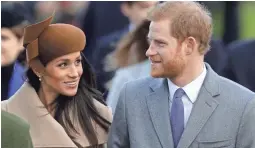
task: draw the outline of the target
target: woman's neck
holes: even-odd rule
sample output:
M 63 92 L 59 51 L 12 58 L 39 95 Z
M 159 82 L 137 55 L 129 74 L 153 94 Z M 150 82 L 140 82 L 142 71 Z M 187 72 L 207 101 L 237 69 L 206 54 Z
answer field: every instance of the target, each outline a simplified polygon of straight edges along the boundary
M 53 91 L 50 91 L 49 88 L 48 88 L 45 86 L 41 85 L 41 86 L 38 93 L 39 98 L 43 104 L 49 112 L 50 113 L 52 114 L 50 115 L 54 115 L 54 106 L 56 106 L 52 104 L 55 100 L 57 98 L 58 94 Z

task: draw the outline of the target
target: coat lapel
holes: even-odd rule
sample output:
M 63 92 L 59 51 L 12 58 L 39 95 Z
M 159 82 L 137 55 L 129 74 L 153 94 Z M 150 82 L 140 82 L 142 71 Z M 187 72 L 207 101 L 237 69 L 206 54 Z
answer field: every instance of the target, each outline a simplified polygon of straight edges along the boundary
M 154 128 L 156 132 L 162 147 L 164 148 L 168 148 L 173 147 L 172 133 L 171 130 L 170 126 L 169 109 L 169 93 L 166 79 L 159 79 L 159 80 L 155 80 L 155 84 L 154 82 L 151 86 L 153 92 L 148 96 L 147 97 L 147 104 L 148 108 Z
M 218 78 L 217 80 L 218 75 L 214 72 L 208 64 L 206 64 L 207 70 L 207 74 L 205 79 L 198 96 L 197 100 L 194 105 L 192 111 L 185 129 L 178 145 L 178 148 L 188 148 L 195 139 L 197 135 L 198 135 L 200 131 L 206 123 L 218 105 L 218 101 L 214 98 L 219 95 L 219 87 L 217 82 Z
M 32 139 L 34 147 L 75 147 L 75 145 L 69 137 L 62 126 L 52 117 L 39 99 L 37 94 L 33 88 L 27 83 L 25 83 L 17 93 L 11 98 L 10 99 L 8 103 L 8 112 L 11 112 L 19 116 L 27 121 L 30 125 L 30 132 Z
M 8 100 L 7 109 L 8 112 L 11 112 L 19 116 L 25 120 L 30 124 L 30 132 L 33 142 L 34 147 L 76 147 L 76 146 L 67 134 L 65 130 L 49 113 L 40 100 L 37 94 L 33 88 L 26 82 L 17 93 L 13 97 Z M 97 108 L 100 115 L 110 122 L 111 122 L 112 118 L 111 113 L 109 109 L 94 99 L 94 103 Z M 78 130 L 80 134 L 75 137 L 77 137 L 76 141 L 80 143 L 84 147 L 90 146 L 86 136 L 84 135 L 80 126 L 74 120 L 74 124 Z M 108 137 L 107 133 L 100 127 L 96 123 L 94 125 L 96 132 L 99 136 L 98 137 L 99 144 L 102 144 L 106 142 Z

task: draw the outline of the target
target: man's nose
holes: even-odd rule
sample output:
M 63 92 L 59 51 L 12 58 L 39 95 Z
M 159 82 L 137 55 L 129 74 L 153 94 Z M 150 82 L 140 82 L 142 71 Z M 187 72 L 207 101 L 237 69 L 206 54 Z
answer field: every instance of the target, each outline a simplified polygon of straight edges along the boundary
M 158 53 L 154 50 L 153 49 L 151 45 L 150 45 L 146 52 L 146 56 L 149 57 L 157 54 Z

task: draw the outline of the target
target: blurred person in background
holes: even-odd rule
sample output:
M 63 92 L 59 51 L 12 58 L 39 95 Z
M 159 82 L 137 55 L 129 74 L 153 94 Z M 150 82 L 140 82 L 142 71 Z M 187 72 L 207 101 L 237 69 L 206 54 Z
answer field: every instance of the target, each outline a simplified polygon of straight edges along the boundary
M 240 40 L 229 44 L 227 47 L 228 53 L 228 57 L 224 64 L 223 62 L 224 68 L 222 72 L 222 76 L 223 76 L 236 82 L 246 87 L 254 92 L 255 92 L 255 40 Z
M 48 16 L 50 16 L 51 15 L 54 10 L 56 14 L 53 21 L 53 22 L 57 22 L 55 21 L 58 20 L 58 13 L 60 9 L 60 6 L 58 1 L 39 1 L 35 4 L 34 8 L 35 6 L 35 11 L 36 21 L 42 20 Z M 28 1 L 27 3 L 29 3 Z
M 240 29 L 240 20 L 239 16 L 240 12 L 240 2 L 236 1 L 225 1 L 224 4 L 225 7 L 224 12 L 224 33 L 222 39 L 224 45 L 227 45 L 234 41 L 238 40 L 239 39 Z
M 148 49 L 149 45 L 147 38 L 147 34 L 148 36 L 150 22 L 146 20 L 143 22 L 135 29 L 123 37 L 123 39 L 118 43 L 117 48 L 114 52 L 108 55 L 106 59 L 107 60 L 106 65 L 107 67 L 107 63 L 110 66 L 116 65 L 115 67 L 111 67 L 112 70 L 117 70 L 113 79 L 107 84 L 112 86 L 108 86 L 109 90 L 109 94 L 107 97 L 107 105 L 110 106 L 114 115 L 115 108 L 119 97 L 120 91 L 120 90 L 126 82 L 144 77 L 149 76 L 150 74 L 150 62 L 146 56 L 145 54 L 147 49 Z M 112 84 L 109 84 L 111 81 L 112 81 Z
M 112 117 L 112 113 L 103 100 L 102 94 L 95 89 L 95 85 L 94 76 L 91 70 L 91 67 L 86 59 L 81 53 L 86 44 L 86 37 L 82 30 L 74 26 L 67 24 L 51 24 L 53 16 L 41 22 L 31 25 L 25 28 L 24 40 L 23 45 L 26 49 L 28 68 L 27 75 L 28 81 L 24 83 L 17 93 L 8 100 L 2 101 L 1 105 L 3 110 L 16 115 L 26 121 L 30 124 L 30 132 L 34 147 L 80 147 L 102 148 L 107 141 L 108 137 L 108 131 Z
M 61 23 L 71 24 L 77 26 L 78 26 L 75 21 L 75 17 L 81 10 L 81 9 L 85 7 L 86 8 L 87 3 L 90 3 L 87 1 L 59 1 L 58 4 L 59 4 L 58 19 L 57 18 L 56 22 Z
M 116 49 L 116 45 L 121 38 L 129 32 L 133 30 L 135 28 L 145 20 L 148 12 L 151 8 L 155 6 L 157 2 L 155 1 L 123 1 L 121 5 L 121 11 L 129 20 L 130 24 L 124 28 L 115 32 L 109 34 L 102 37 L 98 39 L 97 45 L 94 49 L 92 65 L 94 66 L 97 77 L 98 87 L 101 92 L 106 92 L 110 88 L 106 87 L 106 83 L 110 80 L 111 80 L 115 73 L 115 71 L 107 70 L 109 69 L 104 69 L 106 55 L 107 55 L 112 52 Z M 108 94 L 107 93 L 104 95 L 106 96 Z
M 1 113 L 1 147 L 6 148 L 33 148 L 33 146 L 31 138 L 29 131 L 30 127 L 28 123 L 22 119 L 14 115 L 2 110 Z
M 29 4 L 34 6 L 34 15 L 36 16 L 37 20 L 41 20 L 46 17 L 50 15 L 52 11 L 55 11 L 55 16 L 53 22 L 58 23 L 73 24 L 71 25 L 79 26 L 77 25 L 75 20 L 76 16 L 83 8 L 86 9 L 87 1 L 42 1 L 34 2 L 34 4 L 30 1 L 28 2 L 23 2 L 27 4 L 27 5 Z
M 225 48 L 226 48 L 223 41 L 221 40 L 216 39 L 212 39 L 210 42 L 210 47 L 208 52 L 206 53 L 205 57 L 204 61 L 205 60 L 217 74 L 222 74 L 219 72 L 221 72 L 224 66 L 224 62 L 226 62 L 227 56 L 227 52 Z
M 17 2 L 13 3 L 2 3 L 1 10 L 1 67 L 1 85 L 2 83 L 1 92 L 1 100 L 6 100 L 16 92 L 24 82 L 25 78 L 23 78 L 26 69 L 25 62 L 26 56 L 25 58 L 25 53 L 23 45 L 24 27 L 28 25 L 30 21 L 29 15 L 26 10 L 25 6 L 20 3 Z

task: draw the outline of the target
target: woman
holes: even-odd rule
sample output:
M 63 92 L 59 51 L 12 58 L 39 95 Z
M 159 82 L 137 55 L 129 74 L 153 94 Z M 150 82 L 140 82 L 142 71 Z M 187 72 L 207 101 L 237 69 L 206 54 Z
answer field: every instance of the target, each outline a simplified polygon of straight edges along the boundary
M 116 105 L 118 101 L 118 98 L 120 93 L 120 89 L 123 85 L 126 82 L 140 78 L 145 77 L 150 75 L 150 63 L 145 54 L 149 46 L 149 44 L 147 40 L 147 35 L 149 31 L 149 28 L 150 22 L 146 20 L 146 21 L 142 22 L 134 31 L 129 34 L 128 34 L 118 43 L 116 51 L 115 51 L 110 55 L 109 55 L 106 63 L 107 63 L 112 66 L 108 66 L 108 69 L 118 69 L 112 81 L 112 84 L 109 90 L 109 93 L 107 99 L 107 103 L 111 108 L 113 112 L 114 113 Z
M 2 83 L 1 92 L 1 101 L 5 100 L 12 96 L 20 87 L 24 82 L 23 76 L 25 75 L 26 67 L 24 64 L 25 58 L 23 58 L 24 53 L 25 53 L 23 45 L 23 40 L 24 30 L 25 26 L 29 24 L 29 17 L 25 7 L 21 4 L 17 2 L 12 3 L 8 2 L 3 2 L 1 8 L 2 17 L 1 20 L 1 69 L 2 73 L 1 77 Z
M 53 17 L 51 17 L 37 24 L 34 24 L 25 28 L 24 42 L 23 43 L 26 48 L 27 60 L 30 68 L 27 72 L 28 81 L 23 85 L 13 97 L 6 101 L 2 102 L 2 109 L 17 115 L 27 121 L 30 125 L 30 131 L 34 147 L 82 147 L 101 148 L 107 140 L 109 126 L 112 119 L 111 112 L 102 100 L 102 95 L 95 88 L 95 83 L 91 68 L 86 59 L 81 53 L 85 46 L 85 35 L 79 28 L 66 24 L 50 24 Z

